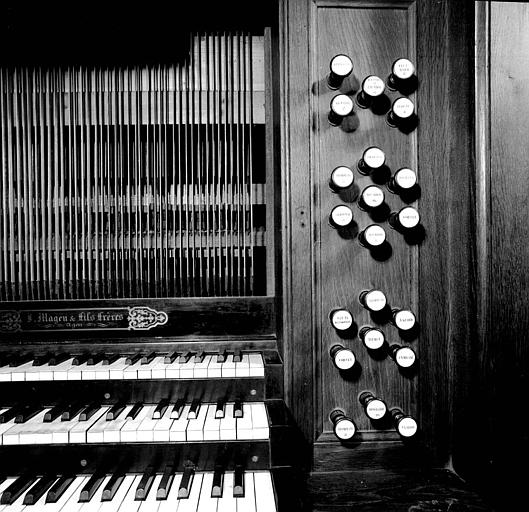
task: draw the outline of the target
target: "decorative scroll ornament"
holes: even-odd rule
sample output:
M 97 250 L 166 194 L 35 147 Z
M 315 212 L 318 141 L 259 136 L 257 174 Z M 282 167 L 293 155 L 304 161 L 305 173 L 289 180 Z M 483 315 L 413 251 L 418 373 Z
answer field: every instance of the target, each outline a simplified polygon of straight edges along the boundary
M 163 325 L 167 323 L 168 319 L 167 313 L 154 310 L 146 306 L 135 307 L 129 308 L 129 314 L 128 318 L 129 324 L 129 329 L 134 330 L 147 330 L 157 326 Z
M 8 310 L 6 311 L 0 311 L 0 332 L 18 332 L 21 328 L 21 322 L 20 311 Z

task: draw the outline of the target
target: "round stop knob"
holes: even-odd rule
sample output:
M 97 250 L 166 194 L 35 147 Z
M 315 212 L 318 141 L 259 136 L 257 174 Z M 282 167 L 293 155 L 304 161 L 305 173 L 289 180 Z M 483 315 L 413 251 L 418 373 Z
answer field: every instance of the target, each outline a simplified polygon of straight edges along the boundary
M 329 317 L 332 325 L 336 330 L 341 331 L 345 331 L 351 328 L 353 324 L 353 319 L 352 315 L 348 310 L 344 309 L 336 309 L 330 312 Z
M 361 245 L 369 249 L 375 249 L 383 245 L 386 239 L 386 234 L 384 229 L 380 226 L 376 224 L 373 224 L 366 227 L 359 235 L 359 241 Z
M 409 98 L 405 97 L 400 97 L 395 100 L 392 105 L 391 109 L 388 113 L 386 119 L 388 124 L 392 127 L 396 127 L 401 126 L 405 124 L 410 121 L 413 117 L 415 112 L 415 107 L 413 102 Z
M 416 435 L 418 429 L 418 425 L 415 419 L 411 416 L 404 414 L 399 408 L 395 408 L 391 410 L 391 414 L 397 431 L 402 437 L 406 438 L 410 438 Z
M 387 411 L 386 405 L 384 401 L 374 396 L 372 392 L 367 391 L 360 394 L 359 399 L 360 402 L 363 407 L 366 414 L 370 419 L 375 420 L 379 420 L 384 417 Z
M 416 324 L 416 318 L 413 312 L 409 310 L 405 309 L 396 309 L 398 308 L 392 310 L 392 323 L 400 330 L 405 331 L 413 329 Z
M 352 369 L 356 363 L 356 359 L 355 355 L 352 350 L 346 348 L 338 344 L 333 346 L 330 350 L 330 355 L 333 362 L 336 367 L 340 370 L 346 371 Z
M 348 116 L 353 113 L 354 107 L 353 100 L 348 96 L 344 94 L 338 94 L 332 98 L 330 105 L 330 111 L 328 117 L 329 123 L 334 126 L 340 125 L 344 117 Z
M 358 161 L 357 166 L 360 173 L 365 175 L 369 175 L 374 171 L 381 168 L 385 163 L 386 158 L 384 152 L 379 147 L 373 146 L 366 149 L 363 153 L 362 158 Z
M 414 365 L 416 361 L 416 353 L 411 347 L 398 345 L 392 345 L 389 350 L 390 354 L 392 358 L 399 367 L 407 369 Z
M 371 326 L 365 326 L 359 330 L 359 338 L 368 349 L 373 350 L 378 350 L 384 346 L 385 342 L 385 335 L 381 330 Z
M 331 226 L 337 229 L 347 227 L 352 223 L 353 219 L 353 212 L 348 206 L 344 205 L 339 205 L 334 207 L 330 214 L 329 218 L 329 222 Z
M 354 176 L 353 172 L 349 167 L 345 166 L 339 166 L 334 169 L 331 174 L 330 179 L 329 186 L 334 192 L 338 192 L 346 189 L 352 186 L 354 182 Z
M 379 207 L 384 204 L 385 196 L 383 190 L 379 187 L 375 185 L 371 185 L 363 189 L 358 200 L 358 205 L 362 210 L 367 211 L 373 210 Z
M 367 290 L 361 292 L 359 298 L 360 302 L 364 308 L 372 312 L 380 312 L 385 308 L 387 304 L 387 300 L 385 295 L 382 291 L 375 289 Z
M 403 231 L 415 228 L 419 225 L 420 221 L 420 217 L 419 213 L 415 208 L 410 206 L 406 206 L 398 212 L 392 212 L 389 217 L 388 222 L 391 227 L 399 231 Z
M 390 75 L 388 76 L 387 83 L 389 89 L 394 90 L 398 90 L 404 87 L 414 78 L 415 72 L 415 67 L 411 61 L 405 58 L 400 58 L 393 62 Z
M 371 75 L 366 77 L 362 83 L 361 89 L 356 98 L 357 104 L 362 108 L 367 108 L 372 105 L 373 101 L 374 101 L 384 93 L 385 87 L 384 81 L 376 75 Z
M 356 426 L 352 419 L 346 416 L 344 412 L 340 409 L 334 409 L 330 414 L 329 418 L 333 424 L 333 431 L 337 438 L 343 441 L 348 441 L 352 439 L 356 432 Z
M 350 75 L 353 69 L 353 63 L 351 59 L 346 55 L 342 54 L 338 54 L 333 57 L 330 62 L 330 72 L 327 78 L 328 87 L 334 90 L 339 88 L 343 82 L 346 77 Z
M 399 194 L 408 191 L 414 187 L 417 183 L 417 175 L 412 169 L 408 168 L 402 168 L 397 170 L 390 180 L 388 184 L 388 188 L 391 192 Z

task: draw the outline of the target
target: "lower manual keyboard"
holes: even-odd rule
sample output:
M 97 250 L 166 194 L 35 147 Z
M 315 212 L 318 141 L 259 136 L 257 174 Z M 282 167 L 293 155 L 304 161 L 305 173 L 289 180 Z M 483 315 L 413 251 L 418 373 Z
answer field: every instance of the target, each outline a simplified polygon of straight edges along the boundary
M 43 421 L 47 415 L 52 414 L 54 408 L 42 408 L 31 417 L 23 422 L 17 422 L 17 415 L 0 425 L 0 445 L 82 444 L 89 443 L 174 442 L 252 440 L 269 439 L 269 420 L 265 404 L 261 402 L 216 404 L 196 402 L 178 405 L 166 402 L 161 409 L 159 405 L 124 405 L 116 415 L 109 414 L 114 408 L 110 406 L 75 408 L 72 418 L 65 421 L 61 415 L 48 422 Z M 10 409 L 0 409 L 0 416 L 5 412 Z
M 190 468 L 174 473 L 169 466 L 163 473 L 156 473 L 149 468 L 143 475 L 118 473 L 111 475 L 102 474 L 58 477 L 54 475 L 35 477 L 30 474 L 14 477 L 0 478 L 0 512 L 191 512 L 277 512 L 272 479 L 270 471 L 234 471 L 196 472 Z

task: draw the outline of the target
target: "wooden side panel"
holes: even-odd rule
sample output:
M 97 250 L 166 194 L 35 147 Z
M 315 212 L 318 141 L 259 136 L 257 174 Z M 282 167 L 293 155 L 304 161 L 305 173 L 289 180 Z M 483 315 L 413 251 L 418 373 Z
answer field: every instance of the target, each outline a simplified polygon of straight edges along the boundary
M 389 227 L 387 217 L 390 211 L 397 211 L 407 205 L 400 197 L 388 191 L 383 180 L 361 175 L 355 167 L 364 150 L 371 146 L 379 146 L 386 154 L 386 163 L 392 173 L 403 166 L 417 170 L 416 151 L 416 131 L 406 134 L 387 125 L 384 113 L 376 114 L 369 109 L 356 108 L 356 114 L 337 127 L 331 126 L 327 119 L 331 99 L 339 92 L 354 96 L 364 78 L 374 74 L 385 80 L 390 72 L 393 61 L 404 56 L 415 62 L 415 19 L 413 6 L 402 2 L 380 8 L 375 2 L 368 6 L 352 2 L 342 2 L 333 6 L 317 6 L 315 34 L 315 64 L 313 76 L 316 108 L 314 113 L 316 138 L 315 181 L 319 206 L 316 220 L 317 253 L 318 319 L 320 330 L 317 342 L 320 367 L 316 377 L 322 397 L 320 424 L 325 432 L 333 429 L 327 414 L 336 407 L 343 408 L 354 420 L 361 430 L 391 429 L 391 423 L 374 424 L 367 418 L 357 398 L 361 391 L 369 390 L 386 401 L 389 407 L 398 406 L 409 414 L 417 415 L 415 376 L 402 374 L 390 357 L 370 354 L 355 335 L 345 340 L 339 338 L 328 319 L 329 312 L 337 307 L 350 310 L 359 330 L 364 325 L 377 326 L 383 330 L 389 343 L 409 344 L 419 353 L 417 336 L 404 341 L 387 317 L 377 319 L 360 305 L 358 298 L 360 291 L 375 288 L 384 291 L 391 306 L 409 308 L 418 315 L 418 245 L 406 243 L 403 236 Z M 387 231 L 388 253 L 379 261 L 359 244 L 356 233 L 344 235 L 329 225 L 328 217 L 331 209 L 340 204 L 347 204 L 353 211 L 357 230 L 361 231 L 370 224 L 377 223 Z M 387 213 L 379 217 L 370 215 L 358 207 L 357 195 L 366 187 L 376 183 L 384 190 Z M 332 57 L 338 54 L 348 54 L 354 62 L 353 74 L 346 79 L 339 91 L 331 91 L 326 82 Z M 329 350 L 335 343 L 341 343 L 355 351 L 358 363 L 350 378 L 340 375 L 329 357 Z M 344 164 L 354 170 L 355 179 L 354 191 L 334 194 L 328 185 L 332 169 Z M 388 103 L 402 94 L 387 91 Z M 354 131 L 349 130 L 347 121 L 358 125 Z M 415 93 L 409 96 L 415 102 Z

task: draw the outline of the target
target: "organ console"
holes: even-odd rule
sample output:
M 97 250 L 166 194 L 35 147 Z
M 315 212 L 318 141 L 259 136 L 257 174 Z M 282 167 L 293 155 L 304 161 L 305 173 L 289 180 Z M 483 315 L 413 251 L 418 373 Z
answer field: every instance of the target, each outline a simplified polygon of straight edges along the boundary
M 329 182 L 330 189 L 334 192 L 338 192 L 347 189 L 353 185 L 354 181 L 354 173 L 349 167 L 345 166 L 339 166 L 332 171 L 331 176 Z
M 353 61 L 346 55 L 340 54 L 333 57 L 330 62 L 330 72 L 327 78 L 327 83 L 330 89 L 339 89 L 342 84 L 344 79 L 350 75 L 353 70 Z
M 333 430 L 335 435 L 339 440 L 343 441 L 347 441 L 351 440 L 354 436 L 356 432 L 356 426 L 353 420 L 346 416 L 344 412 L 340 409 L 335 409 L 330 413 L 329 418 L 333 425 Z
M 387 300 L 385 295 L 382 291 L 375 289 L 361 291 L 359 297 L 359 301 L 362 306 L 369 311 L 374 313 L 382 311 L 387 305 Z
M 362 157 L 358 162 L 357 165 L 358 170 L 361 174 L 368 175 L 374 171 L 381 168 L 385 163 L 386 157 L 384 152 L 380 148 L 372 146 L 364 150 Z
M 336 229 L 344 228 L 352 224 L 353 220 L 353 214 L 352 209 L 345 205 L 338 205 L 333 208 L 329 216 L 329 222 L 332 227 Z
M 384 93 L 385 85 L 383 80 L 377 76 L 371 75 L 365 78 L 362 83 L 361 90 L 356 97 L 356 101 L 359 107 L 364 108 L 369 108 L 377 98 L 378 98 Z
M 389 225 L 394 229 L 398 231 L 405 232 L 408 230 L 412 230 L 418 226 L 420 222 L 420 217 L 419 213 L 416 208 L 410 206 L 406 206 L 397 212 L 392 212 L 389 217 L 388 220 Z
M 359 401 L 364 409 L 365 413 L 370 419 L 375 420 L 380 420 L 385 416 L 387 411 L 387 407 L 384 401 L 379 398 L 375 397 L 370 391 L 364 391 L 359 396 Z
M 329 123 L 333 126 L 337 126 L 341 124 L 343 119 L 348 116 L 352 114 L 354 110 L 354 106 L 353 101 L 348 95 L 344 94 L 338 94 L 332 98 L 330 105 L 330 111 L 328 115 L 328 119 Z

